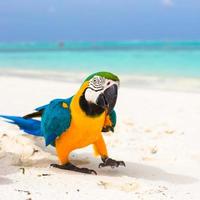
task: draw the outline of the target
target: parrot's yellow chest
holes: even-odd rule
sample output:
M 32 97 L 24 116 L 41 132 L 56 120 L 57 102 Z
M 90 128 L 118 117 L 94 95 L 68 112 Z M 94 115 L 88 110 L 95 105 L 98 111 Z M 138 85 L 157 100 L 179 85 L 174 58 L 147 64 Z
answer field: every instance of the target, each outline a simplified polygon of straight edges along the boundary
M 88 117 L 85 113 L 79 112 L 77 112 L 73 114 L 71 125 L 69 129 L 66 133 L 66 134 L 70 134 L 74 140 L 74 146 L 75 148 L 79 148 L 92 144 L 97 141 L 101 134 L 101 130 L 102 130 L 105 119 L 105 115 L 104 113 L 99 116 L 95 117 Z
M 81 148 L 94 143 L 98 140 L 101 135 L 101 131 L 103 127 L 105 120 L 106 115 L 105 112 L 97 116 L 89 116 L 80 108 L 79 101 L 80 96 L 78 93 L 72 100 L 71 105 L 70 103 L 71 119 L 70 127 L 58 138 L 57 143 L 62 143 L 62 146 L 65 146 L 65 144 L 68 144 L 67 148 L 73 150 L 79 148 Z M 69 145 L 69 139 L 70 141 L 70 147 Z

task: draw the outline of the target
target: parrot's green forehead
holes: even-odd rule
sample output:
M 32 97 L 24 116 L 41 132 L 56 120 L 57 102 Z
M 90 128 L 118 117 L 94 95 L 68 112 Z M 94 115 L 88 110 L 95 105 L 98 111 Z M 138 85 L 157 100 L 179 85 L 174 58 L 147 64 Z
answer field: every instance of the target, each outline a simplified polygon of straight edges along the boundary
M 92 74 L 86 78 L 84 82 L 87 81 L 88 81 L 94 77 L 95 76 L 101 76 L 101 77 L 115 81 L 119 81 L 119 78 L 115 75 L 109 72 L 98 72 L 93 74 Z

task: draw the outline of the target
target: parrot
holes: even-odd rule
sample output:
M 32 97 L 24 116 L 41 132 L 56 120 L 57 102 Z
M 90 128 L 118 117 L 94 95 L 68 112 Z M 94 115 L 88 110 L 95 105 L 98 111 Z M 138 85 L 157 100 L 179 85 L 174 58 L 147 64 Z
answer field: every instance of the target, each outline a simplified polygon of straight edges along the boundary
M 93 145 L 95 155 L 100 156 L 102 161 L 99 165 L 98 168 L 107 167 L 115 168 L 121 166 L 125 166 L 125 161 L 118 161 L 109 157 L 105 141 L 104 140 L 102 132 L 114 131 L 116 124 L 117 117 L 114 108 L 117 100 L 120 81 L 117 75 L 110 72 L 101 71 L 103 72 L 97 72 L 90 75 L 85 79 L 80 88 L 73 96 L 65 99 L 54 99 L 48 104 L 36 108 L 34 112 L 21 117 L 17 116 L 4 115 L 0 115 L 3 118 L 8 122 L 19 126 L 20 129 L 29 134 L 40 137 L 44 137 L 46 146 L 51 145 L 55 147 L 56 153 L 60 164 L 52 163 L 51 167 L 83 173 L 90 174 L 97 174 L 95 170 L 86 168 L 81 168 L 71 163 L 69 157 L 71 152 L 89 145 Z

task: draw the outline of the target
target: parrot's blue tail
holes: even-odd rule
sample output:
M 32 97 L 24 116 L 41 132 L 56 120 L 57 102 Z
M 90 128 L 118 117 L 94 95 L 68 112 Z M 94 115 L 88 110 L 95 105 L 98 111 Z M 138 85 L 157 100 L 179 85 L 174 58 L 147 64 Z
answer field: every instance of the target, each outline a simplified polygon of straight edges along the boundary
M 20 129 L 29 134 L 37 136 L 43 136 L 41 132 L 41 121 L 33 119 L 24 119 L 23 117 L 13 116 L 0 115 L 0 117 L 10 120 L 11 121 L 6 121 L 12 124 L 14 124 L 18 125 Z

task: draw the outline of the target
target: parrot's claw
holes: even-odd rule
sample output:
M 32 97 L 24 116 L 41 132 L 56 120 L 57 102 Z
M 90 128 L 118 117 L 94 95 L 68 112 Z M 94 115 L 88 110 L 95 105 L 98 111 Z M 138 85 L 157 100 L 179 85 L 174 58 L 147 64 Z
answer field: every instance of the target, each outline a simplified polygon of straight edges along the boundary
M 107 132 L 111 131 L 114 132 L 114 128 L 111 126 L 105 126 L 107 127 L 103 127 L 102 132 Z
M 91 169 L 85 168 L 80 168 L 70 163 L 66 163 L 68 164 L 60 165 L 56 164 L 52 164 L 49 166 L 61 169 L 74 171 L 82 173 L 91 174 L 97 175 L 96 171 Z
M 99 168 L 109 166 L 112 168 L 119 167 L 120 166 L 124 166 L 125 167 L 126 166 L 124 161 L 117 161 L 113 159 L 109 158 L 105 158 L 107 159 L 102 159 L 103 161 L 104 162 L 99 164 Z

